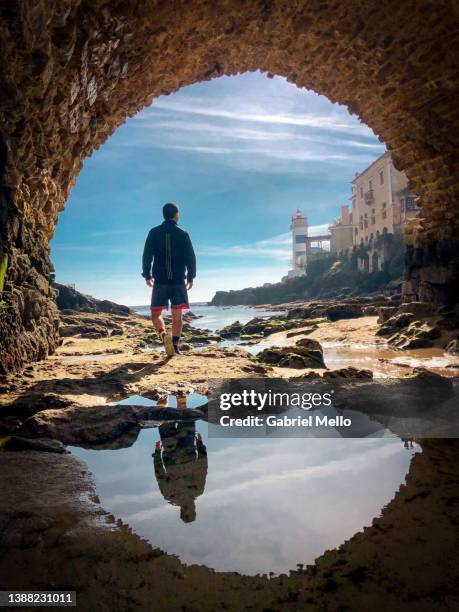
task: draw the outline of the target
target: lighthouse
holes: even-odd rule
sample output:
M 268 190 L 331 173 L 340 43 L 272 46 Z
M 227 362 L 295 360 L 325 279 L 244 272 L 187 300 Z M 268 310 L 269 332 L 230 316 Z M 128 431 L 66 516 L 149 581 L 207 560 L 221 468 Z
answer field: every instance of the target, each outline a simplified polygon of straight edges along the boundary
M 307 239 L 308 237 L 308 221 L 307 217 L 303 215 L 300 209 L 298 208 L 291 221 L 292 241 L 292 270 L 289 271 L 288 276 L 289 278 L 306 274 Z

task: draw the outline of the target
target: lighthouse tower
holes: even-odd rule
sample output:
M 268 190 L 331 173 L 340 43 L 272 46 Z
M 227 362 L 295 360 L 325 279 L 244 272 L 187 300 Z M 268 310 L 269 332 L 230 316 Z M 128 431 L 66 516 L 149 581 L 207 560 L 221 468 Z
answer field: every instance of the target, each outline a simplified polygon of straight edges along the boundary
M 291 221 L 292 239 L 292 263 L 293 269 L 289 272 L 288 276 L 291 277 L 303 275 L 306 273 L 307 241 L 308 235 L 308 221 L 307 217 L 303 215 L 300 209 L 298 208 Z

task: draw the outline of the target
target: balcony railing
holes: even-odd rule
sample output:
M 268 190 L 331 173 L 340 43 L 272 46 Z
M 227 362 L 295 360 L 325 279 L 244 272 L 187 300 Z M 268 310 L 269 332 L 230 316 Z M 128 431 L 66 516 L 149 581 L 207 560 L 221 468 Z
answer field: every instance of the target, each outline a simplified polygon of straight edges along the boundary
M 365 192 L 364 199 L 365 203 L 368 204 L 369 204 L 374 201 L 374 193 L 373 189 L 368 190 L 370 191 Z

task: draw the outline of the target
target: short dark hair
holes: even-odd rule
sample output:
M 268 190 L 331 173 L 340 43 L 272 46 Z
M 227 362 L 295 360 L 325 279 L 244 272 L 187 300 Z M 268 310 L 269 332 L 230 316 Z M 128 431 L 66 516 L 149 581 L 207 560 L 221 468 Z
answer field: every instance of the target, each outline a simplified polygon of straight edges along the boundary
M 173 203 L 166 203 L 163 207 L 163 216 L 165 220 L 169 220 L 173 219 L 178 212 L 179 210 L 177 205 Z

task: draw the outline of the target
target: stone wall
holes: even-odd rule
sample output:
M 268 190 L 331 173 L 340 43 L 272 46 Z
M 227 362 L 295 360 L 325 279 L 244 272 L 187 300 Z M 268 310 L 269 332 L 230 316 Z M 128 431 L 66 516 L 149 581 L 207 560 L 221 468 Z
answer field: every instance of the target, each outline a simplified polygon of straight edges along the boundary
M 412 188 L 421 198 L 423 222 L 419 240 L 427 244 L 452 239 L 459 229 L 458 198 L 459 185 L 457 136 L 459 123 L 457 68 L 452 50 L 457 46 L 458 14 L 455 0 L 345 0 L 211 0 L 17 0 L 0 3 L 0 119 L 4 172 L 1 181 L 2 252 L 9 256 L 0 322 L 3 371 L 17 368 L 22 362 L 42 356 L 56 345 L 55 314 L 49 282 L 52 270 L 48 256 L 48 242 L 84 160 L 125 120 L 157 97 L 194 82 L 256 69 L 283 76 L 300 86 L 309 88 L 345 105 L 367 123 L 386 144 L 398 168 L 406 171 Z M 421 280 L 417 273 L 411 276 L 413 294 L 420 292 Z
M 56 293 L 51 286 L 53 268 L 49 258 L 49 251 L 46 241 L 43 241 L 25 217 L 20 215 L 14 205 L 9 188 L 2 186 L 0 190 L 0 254 L 6 268 L 0 302 L 0 375 L 20 369 L 27 360 L 38 360 L 53 352 L 58 342 L 58 312 L 54 300 Z M 2 143 L 0 139 L 0 164 Z M 0 165 L 0 179 L 2 169 Z

